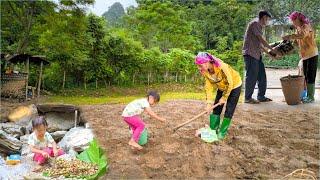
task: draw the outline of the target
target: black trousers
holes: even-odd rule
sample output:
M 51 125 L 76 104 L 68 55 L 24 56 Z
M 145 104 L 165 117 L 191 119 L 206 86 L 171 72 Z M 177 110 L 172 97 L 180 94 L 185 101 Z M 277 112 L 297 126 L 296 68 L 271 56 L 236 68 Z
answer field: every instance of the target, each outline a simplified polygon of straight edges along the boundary
M 246 74 L 245 79 L 245 99 L 248 100 L 252 98 L 252 94 L 253 94 L 256 83 L 258 83 L 258 92 L 257 99 L 260 100 L 264 99 L 265 97 L 266 90 L 267 86 L 267 80 L 265 68 L 262 58 L 258 59 L 256 59 L 248 55 L 244 55 L 245 65 Z
M 224 116 L 226 118 L 232 118 L 238 102 L 240 96 L 241 90 L 241 85 L 240 87 L 233 89 L 230 94 L 227 100 L 226 104 L 226 108 Z M 222 112 L 223 108 L 224 105 L 219 105 L 221 106 L 217 106 L 214 110 L 213 108 L 213 114 L 219 115 L 220 116 Z M 220 98 L 222 97 L 223 91 L 218 90 L 216 96 L 215 100 L 215 104 L 219 102 Z
M 303 68 L 305 79 L 308 84 L 315 84 L 316 75 L 317 71 L 318 56 L 318 55 L 305 60 L 303 60 Z

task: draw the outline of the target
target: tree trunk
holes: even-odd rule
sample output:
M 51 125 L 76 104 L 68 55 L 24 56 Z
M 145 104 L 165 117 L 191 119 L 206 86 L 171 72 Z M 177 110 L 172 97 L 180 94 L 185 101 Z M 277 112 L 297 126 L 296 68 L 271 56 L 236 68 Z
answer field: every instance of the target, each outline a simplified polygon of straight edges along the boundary
M 84 77 L 84 85 L 85 91 L 87 88 L 86 81 L 86 77 Z
M 27 74 L 26 81 L 26 86 L 25 97 L 27 101 L 28 84 L 29 76 L 29 56 L 26 61 L 26 68 L 25 66 L 26 69 L 25 70 Z
M 42 78 L 42 90 L 45 90 L 44 86 L 45 87 L 44 81 L 45 83 L 44 78 Z
M 104 80 L 105 87 L 107 88 L 108 86 L 106 80 Z
M 65 88 L 66 74 L 66 70 L 64 70 L 63 73 L 63 83 L 62 88 L 64 89 Z
M 184 80 L 185 78 L 185 82 L 187 82 L 187 75 L 183 76 L 185 77 Z
M 134 86 L 135 83 L 135 73 L 133 73 L 133 75 L 132 82 Z
M 167 69 L 164 76 L 164 82 L 168 82 L 168 79 L 169 73 Z
M 96 89 L 98 89 L 98 81 L 97 78 L 95 82 L 97 83 L 95 83 L 96 85 Z
M 43 61 L 41 61 L 40 70 L 39 78 L 37 92 L 37 98 L 41 97 L 40 96 L 40 90 L 42 77 L 43 63 Z
M 148 74 L 148 87 L 150 85 L 151 73 L 150 71 Z
M 176 74 L 175 81 L 178 82 L 178 72 L 176 72 Z

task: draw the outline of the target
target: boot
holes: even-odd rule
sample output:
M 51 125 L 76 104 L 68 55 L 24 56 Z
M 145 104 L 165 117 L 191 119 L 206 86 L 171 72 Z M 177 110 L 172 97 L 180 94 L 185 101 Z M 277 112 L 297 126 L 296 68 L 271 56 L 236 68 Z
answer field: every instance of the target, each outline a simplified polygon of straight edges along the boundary
M 226 117 L 224 118 L 219 131 L 218 134 L 218 139 L 220 140 L 224 139 L 224 138 L 226 135 L 229 127 L 231 123 L 231 119 L 230 118 L 226 118 Z
M 307 98 L 302 101 L 305 103 L 310 103 L 314 102 L 315 85 L 316 84 L 307 84 Z
M 213 130 L 217 130 L 220 124 L 220 116 L 212 113 L 211 115 L 210 113 L 210 128 Z

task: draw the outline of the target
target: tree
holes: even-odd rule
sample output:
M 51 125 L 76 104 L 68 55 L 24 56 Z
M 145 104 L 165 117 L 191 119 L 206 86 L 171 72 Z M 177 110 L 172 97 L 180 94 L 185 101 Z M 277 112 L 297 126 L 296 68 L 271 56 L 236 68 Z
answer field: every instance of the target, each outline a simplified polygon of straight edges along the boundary
M 9 53 L 18 53 L 16 54 L 25 53 L 29 53 L 32 51 L 32 47 L 29 47 L 31 41 L 36 41 L 38 34 L 33 33 L 34 28 L 37 24 L 42 23 L 45 16 L 49 16 L 53 13 L 56 6 L 53 2 L 47 1 L 1 1 L 1 37 L 2 51 Z
M 257 12 L 262 9 L 268 10 L 272 15 L 276 22 L 278 22 L 282 24 L 287 24 L 288 22 L 288 18 L 287 20 L 288 15 L 294 11 L 299 11 L 303 13 L 315 24 L 319 24 L 320 22 L 320 18 L 319 14 L 320 10 L 320 6 L 319 1 L 315 0 L 310 0 L 306 1 L 302 0 L 294 0 L 296 1 L 288 0 L 283 0 L 279 1 L 275 0 L 269 0 L 267 1 L 261 1 L 257 4 L 256 9 Z
M 137 41 L 132 38 L 127 30 L 123 29 L 117 29 L 109 34 L 108 36 L 105 36 L 106 47 L 107 57 L 110 64 L 113 70 L 115 76 L 109 79 L 109 81 L 114 81 L 120 84 L 120 82 L 128 81 L 132 74 L 139 72 L 142 64 L 141 61 L 143 49 L 141 42 Z
M 88 37 L 86 33 L 87 25 L 85 13 L 83 9 L 79 9 L 75 4 L 66 5 L 62 3 L 59 11 L 45 18 L 45 24 L 41 25 L 38 29 L 43 31 L 39 38 L 39 44 L 42 51 L 46 54 L 48 58 L 59 63 L 59 65 L 64 68 L 61 69 L 62 73 L 62 88 L 65 88 L 66 83 L 67 73 L 76 73 L 81 74 L 83 65 L 86 60 L 88 55 L 87 40 Z
M 194 51 L 201 48 L 199 41 L 197 41 L 197 38 L 191 35 L 192 29 L 191 22 L 186 20 L 184 12 L 185 9 L 178 5 L 174 4 L 170 2 L 162 2 L 150 1 L 142 2 L 138 1 L 139 5 L 138 8 L 129 10 L 128 14 L 125 18 L 125 23 L 127 24 L 127 28 L 134 33 L 135 37 L 140 40 L 143 44 L 145 48 L 159 47 L 164 52 L 168 52 L 172 48 L 182 48 Z
M 190 8 L 186 11 L 188 15 L 187 18 L 189 21 L 194 21 L 193 26 L 193 34 L 200 39 L 205 49 L 213 49 L 217 47 L 217 43 L 221 37 L 227 37 L 227 48 L 231 48 L 234 41 L 237 40 L 242 40 L 245 31 L 246 25 L 252 13 L 251 8 L 252 8 L 251 4 L 238 2 L 235 0 L 223 1 L 225 0 L 217 0 L 207 4 L 198 3 L 194 8 Z
M 96 88 L 98 88 L 98 79 L 103 79 L 109 75 L 106 75 L 110 72 L 110 68 L 108 64 L 105 52 L 104 53 L 105 48 L 104 43 L 105 31 L 107 31 L 103 28 L 106 26 L 105 19 L 99 17 L 92 14 L 89 14 L 87 18 L 88 20 L 88 25 L 87 32 L 89 37 L 88 40 L 88 44 L 90 45 L 89 52 L 88 60 L 86 64 L 86 75 L 90 75 L 90 77 L 94 78 L 96 83 Z

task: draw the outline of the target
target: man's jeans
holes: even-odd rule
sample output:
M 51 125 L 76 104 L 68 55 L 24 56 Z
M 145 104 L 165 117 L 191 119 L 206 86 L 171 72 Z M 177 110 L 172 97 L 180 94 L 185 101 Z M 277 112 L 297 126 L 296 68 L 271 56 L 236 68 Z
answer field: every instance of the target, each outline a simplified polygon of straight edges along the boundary
M 267 82 L 265 68 L 261 57 L 260 60 L 254 58 L 248 55 L 244 55 L 245 65 L 246 74 L 245 81 L 245 99 L 248 100 L 252 98 L 252 94 L 253 94 L 256 83 L 257 81 L 258 85 L 258 95 L 256 99 L 261 100 L 265 99 L 265 94 L 267 86 Z

